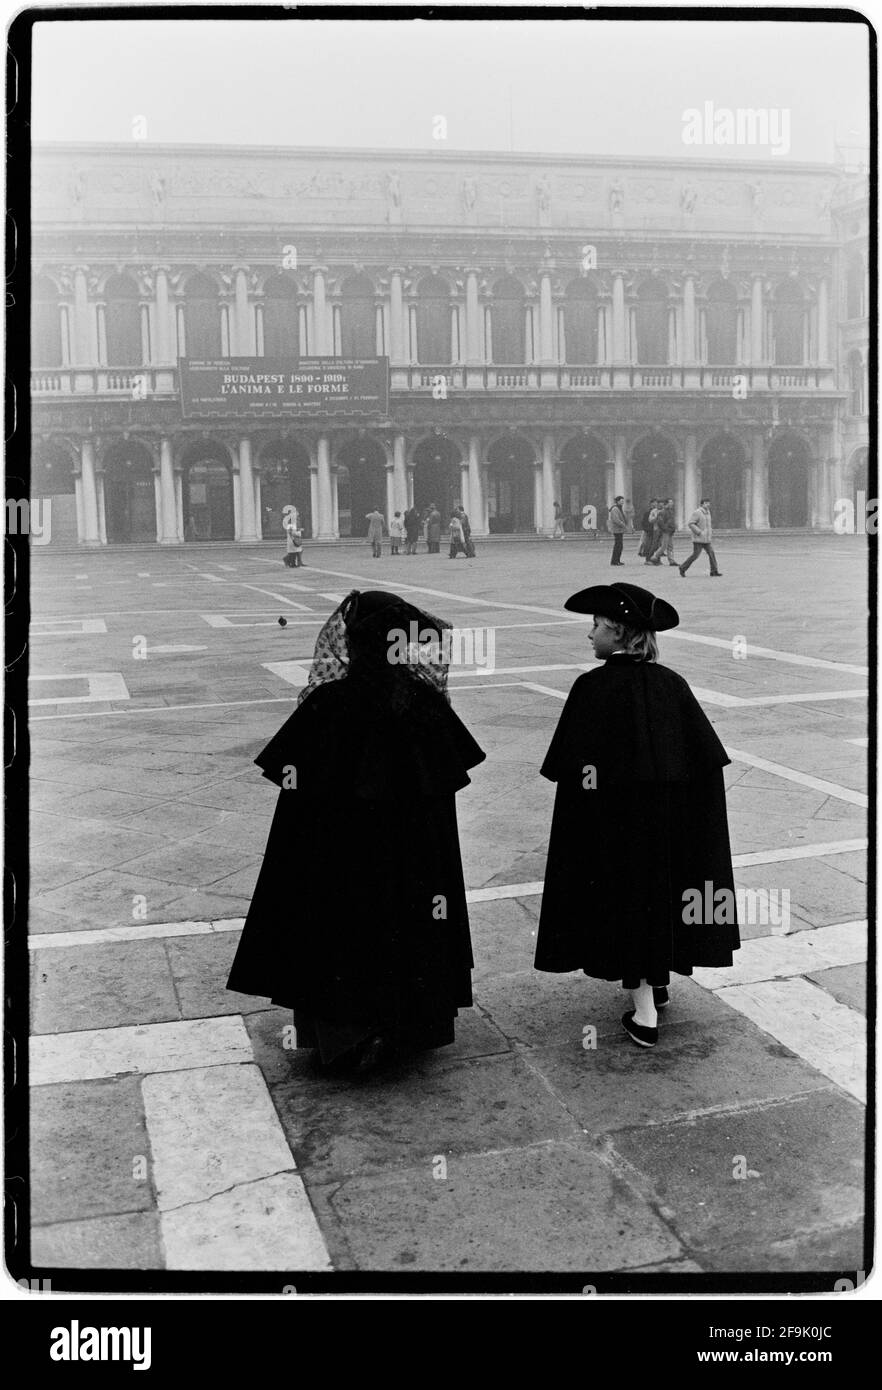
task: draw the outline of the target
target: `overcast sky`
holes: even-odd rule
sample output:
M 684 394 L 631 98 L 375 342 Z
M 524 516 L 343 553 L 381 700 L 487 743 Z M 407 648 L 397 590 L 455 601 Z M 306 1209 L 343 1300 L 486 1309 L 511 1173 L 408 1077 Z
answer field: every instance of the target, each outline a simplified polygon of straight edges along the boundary
M 773 158 L 769 151 L 719 146 L 706 150 L 683 146 L 683 111 L 711 101 L 716 109 L 759 108 L 790 111 L 790 159 L 830 161 L 835 145 L 868 145 L 868 40 L 865 26 L 845 23 L 538 21 L 71 21 L 34 25 L 33 134 L 38 141 L 131 141 L 134 120 L 144 117 L 148 142 L 396 147 L 421 149 L 546 151 L 577 154 Z M 447 140 L 433 139 L 433 120 L 440 115 L 447 120 Z

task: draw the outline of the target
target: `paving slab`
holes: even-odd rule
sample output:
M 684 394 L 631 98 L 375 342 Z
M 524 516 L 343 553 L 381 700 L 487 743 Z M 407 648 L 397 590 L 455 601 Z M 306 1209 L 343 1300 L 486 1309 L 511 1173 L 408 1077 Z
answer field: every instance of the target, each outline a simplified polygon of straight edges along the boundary
M 34 1226 L 31 1233 L 31 1258 L 34 1266 L 76 1269 L 141 1270 L 156 1270 L 164 1267 L 164 1255 L 161 1241 L 159 1215 L 153 1210 Z
M 33 953 L 34 1003 L 32 1014 L 32 1032 L 36 1034 L 68 1032 L 174 1020 L 182 1016 L 164 946 L 160 941 L 147 941 L 132 945 L 92 946 L 39 950 Z
M 316 1074 L 314 1061 L 292 1054 L 292 1080 L 272 1087 L 273 1099 L 299 1168 L 312 1183 L 412 1164 L 414 1154 L 423 1154 L 428 1165 L 432 1155 L 484 1151 L 573 1136 L 579 1127 L 518 1056 L 502 1055 L 448 1065 L 404 1065 L 360 1082 Z
M 156 1205 L 151 1176 L 152 1158 L 137 1078 L 127 1077 L 38 1087 L 32 1091 L 30 1114 L 31 1192 L 32 1220 L 43 1225 L 102 1215 L 152 1210 Z
M 683 1247 L 651 1207 L 610 1169 L 587 1143 L 558 1141 L 493 1152 L 446 1157 L 446 1177 L 437 1159 L 381 1176 L 349 1178 L 338 1185 L 307 1183 L 311 1198 L 334 1249 L 333 1226 L 344 1238 L 356 1268 L 398 1271 L 595 1271 L 628 1268 L 678 1257 Z
M 170 939 L 164 945 L 181 1010 L 181 1016 L 185 1018 L 209 1017 L 224 1014 L 246 1014 L 265 1010 L 268 1002 L 253 995 L 246 995 L 225 989 L 240 936 L 239 932 L 213 932 L 199 937 Z
M 718 1271 L 768 1271 L 818 1268 L 811 1242 L 832 1243 L 831 1268 L 859 1268 L 863 1251 L 855 1238 L 855 1217 L 863 1208 L 864 1112 L 856 1102 L 832 1089 L 783 1104 L 621 1130 L 610 1138 L 615 1151 L 644 1176 L 688 1253 L 708 1269 Z M 758 1176 L 735 1177 L 741 1170 Z
M 834 967 L 810 973 L 807 978 L 817 984 L 836 1000 L 866 1017 L 868 992 L 867 965 L 861 963 Z
M 185 1207 L 162 1213 L 161 1223 L 168 1270 L 248 1271 L 279 1271 L 281 1292 L 291 1281 L 290 1274 L 301 1271 L 326 1271 L 332 1267 L 323 1237 L 301 1178 L 290 1171 L 241 1185 Z

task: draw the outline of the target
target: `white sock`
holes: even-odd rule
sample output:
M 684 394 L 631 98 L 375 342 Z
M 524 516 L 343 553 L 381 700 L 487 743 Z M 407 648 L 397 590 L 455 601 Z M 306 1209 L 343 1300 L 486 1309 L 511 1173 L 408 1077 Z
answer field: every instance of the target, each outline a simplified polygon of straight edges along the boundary
M 653 987 L 643 979 L 638 988 L 631 991 L 634 1008 L 634 1022 L 643 1027 L 656 1028 L 658 1017 L 653 995 Z

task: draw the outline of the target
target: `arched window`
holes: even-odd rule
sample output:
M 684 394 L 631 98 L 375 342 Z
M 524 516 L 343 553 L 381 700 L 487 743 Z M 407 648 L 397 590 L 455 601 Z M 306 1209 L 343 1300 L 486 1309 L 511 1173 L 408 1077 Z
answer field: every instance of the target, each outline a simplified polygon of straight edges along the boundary
M 220 357 L 222 352 L 221 327 L 217 288 L 209 277 L 201 274 L 195 274 L 186 282 L 185 315 L 185 341 L 187 357 L 195 359 L 211 359 Z
M 667 290 L 664 284 L 655 279 L 643 283 L 638 289 L 636 310 L 637 362 L 646 365 L 666 364 L 668 360 L 668 317 Z
M 32 285 L 31 334 L 31 365 L 36 368 L 55 368 L 63 365 L 60 309 L 57 290 L 53 282 L 46 277 L 38 277 Z
M 372 358 L 376 356 L 376 343 L 377 337 L 376 322 L 375 291 L 372 282 L 365 276 L 352 276 L 342 285 L 342 357 L 347 358 Z
M 849 353 L 848 360 L 849 389 L 850 395 L 849 405 L 850 413 L 857 416 L 865 414 L 864 385 L 864 369 L 860 351 L 855 350 Z
M 138 287 L 129 276 L 114 276 L 108 280 L 105 289 L 105 316 L 107 360 L 109 366 L 137 366 L 142 364 L 141 316 Z
M 781 283 L 776 289 L 773 314 L 776 365 L 801 365 L 804 360 L 804 340 L 805 306 L 803 294 L 798 284 L 790 279 Z
M 296 283 L 282 274 L 267 279 L 264 289 L 265 296 L 263 324 L 264 355 L 269 358 L 299 358 L 299 327 Z
M 566 360 L 569 364 L 593 364 L 597 362 L 597 326 L 598 312 L 596 291 L 592 282 L 584 278 L 577 278 L 567 288 L 564 321 Z
M 428 276 L 419 282 L 417 304 L 417 346 L 418 362 L 425 364 L 449 364 L 451 360 L 451 336 L 450 291 L 447 282 L 439 276 Z
M 849 258 L 847 270 L 846 285 L 846 318 L 851 319 L 856 319 L 864 317 L 866 312 L 865 297 L 865 275 L 863 259 L 860 255 L 854 255 Z
M 513 277 L 505 277 L 494 285 L 491 322 L 492 328 L 492 359 L 494 364 L 511 365 L 521 365 L 525 363 L 525 322 L 523 286 Z
M 710 365 L 734 365 L 737 360 L 737 291 L 731 281 L 719 280 L 709 286 L 707 295 L 706 314 L 707 346 L 707 360 Z

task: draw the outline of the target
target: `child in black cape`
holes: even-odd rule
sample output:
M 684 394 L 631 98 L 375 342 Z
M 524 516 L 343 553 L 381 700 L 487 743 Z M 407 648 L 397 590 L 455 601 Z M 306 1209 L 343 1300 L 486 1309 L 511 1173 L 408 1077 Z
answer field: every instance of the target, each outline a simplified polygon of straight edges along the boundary
M 281 790 L 264 858 L 228 983 L 229 989 L 264 997 L 293 1010 L 298 1047 L 317 1048 L 321 1062 L 361 1074 L 396 1054 L 452 1044 L 457 1009 L 470 1006 L 472 957 L 454 794 L 471 782 L 467 771 L 486 757 L 452 709 L 446 691 L 449 656 L 442 634 L 450 625 L 384 591 L 351 592 L 319 633 L 309 679 L 291 716 L 255 761 Z
M 722 768 L 731 761 L 684 678 L 658 663 L 655 632 L 675 627 L 680 618 L 672 606 L 636 585 L 620 583 L 583 590 L 566 601 L 567 610 L 595 615 L 590 640 L 602 665 L 578 678 L 570 691 L 541 772 L 557 784 L 534 967 L 551 973 L 581 970 L 590 977 L 619 981 L 632 992 L 633 1008 L 621 1021 L 634 1042 L 650 1048 L 658 1041 L 658 1009 L 667 1006 L 670 971 L 689 976 L 695 967 L 729 967 L 739 940 Z M 694 910 L 698 902 L 716 904 L 713 913 Z

